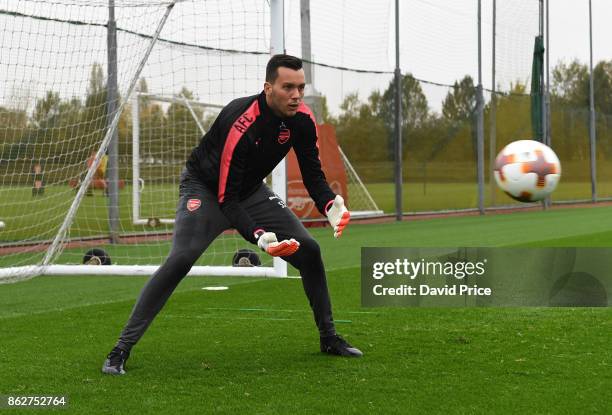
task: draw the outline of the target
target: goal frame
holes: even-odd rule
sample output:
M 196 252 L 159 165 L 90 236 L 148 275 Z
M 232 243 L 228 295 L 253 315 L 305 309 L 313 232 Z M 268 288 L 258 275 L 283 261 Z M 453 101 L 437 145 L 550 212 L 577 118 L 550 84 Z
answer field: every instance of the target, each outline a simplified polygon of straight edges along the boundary
M 158 269 L 161 264 L 151 265 L 83 265 L 75 264 L 64 265 L 55 263 L 69 238 L 68 233 L 84 196 L 119 124 L 120 115 L 136 90 L 136 83 L 161 32 L 177 0 L 173 0 L 166 8 L 165 13 L 159 22 L 143 57 L 140 61 L 127 89 L 125 96 L 120 102 L 106 129 L 104 137 L 79 187 L 63 222 L 53 240 L 49 244 L 43 259 L 38 264 L 0 268 L 0 283 L 19 281 L 43 275 L 151 275 Z M 230 266 L 194 266 L 187 275 L 210 276 L 282 277 L 287 277 L 287 263 L 279 257 L 273 257 L 273 266 L 236 267 Z M 285 183 L 278 179 L 285 176 L 284 164 L 273 173 L 273 189 L 278 189 L 278 193 L 283 196 L 286 194 Z M 272 22 L 280 17 L 279 0 L 272 0 Z M 283 35 L 282 29 L 273 24 L 273 39 L 282 39 Z

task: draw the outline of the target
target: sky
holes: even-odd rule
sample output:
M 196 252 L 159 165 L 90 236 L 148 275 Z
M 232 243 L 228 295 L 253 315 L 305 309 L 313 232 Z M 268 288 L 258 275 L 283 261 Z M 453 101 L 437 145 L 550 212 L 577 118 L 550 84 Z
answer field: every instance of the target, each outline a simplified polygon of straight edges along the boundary
M 449 85 L 467 74 L 478 80 L 478 49 L 477 0 L 400 0 L 400 66 L 403 73 L 410 72 L 418 79 Z M 394 0 L 324 2 L 311 0 L 312 15 L 313 51 L 315 60 L 342 66 L 391 71 L 395 68 Z M 539 32 L 539 2 L 535 0 L 497 0 L 496 7 L 496 85 L 502 90 L 508 90 L 511 83 L 521 82 L 529 84 L 534 38 Z M 558 63 L 576 59 L 588 64 L 589 54 L 589 0 L 551 0 L 549 6 L 549 57 L 551 70 Z M 593 62 L 612 59 L 612 25 L 612 0 L 592 0 L 593 12 Z M 492 64 L 493 0 L 481 0 L 482 59 L 482 80 L 484 88 L 492 88 Z M 432 109 L 437 110 L 449 89 L 423 84 Z M 358 76 L 344 75 L 344 82 L 351 84 L 353 77 L 364 92 L 363 84 L 380 84 L 381 80 L 369 79 L 364 82 Z M 288 14 L 299 17 L 299 1 L 290 2 Z M 295 45 L 297 36 L 289 33 L 288 44 Z M 314 83 L 325 84 L 320 75 Z M 350 89 L 345 87 L 338 95 L 346 94 Z M 332 77 L 332 83 L 339 84 L 336 78 Z M 322 89 L 334 89 L 330 84 Z M 387 50 L 380 46 L 387 43 Z
M 199 46 L 194 47 L 158 42 L 143 71 L 152 93 L 175 94 L 185 85 L 201 101 L 222 105 L 234 97 L 256 93 L 261 89 L 270 38 L 269 0 L 209 0 L 180 2 L 173 10 L 161 34 L 161 38 Z M 311 38 L 313 59 L 324 64 L 382 72 L 378 73 L 359 73 L 316 66 L 314 73 L 314 86 L 327 97 L 331 110 L 337 113 L 341 101 L 350 93 L 356 92 L 364 100 L 373 90 L 386 88 L 392 77 L 395 61 L 394 0 L 311 0 Z M 0 63 L 0 105 L 18 101 L 31 109 L 38 98 L 48 89 L 59 90 L 62 96 L 81 96 L 86 89 L 91 65 L 94 61 L 106 64 L 105 28 L 100 26 L 78 26 L 4 15 L 0 14 L 0 45 L 3 59 Z M 419 79 L 433 83 L 450 84 L 468 74 L 476 80 L 478 76 L 477 0 L 400 0 L 400 33 L 401 69 Z M 538 0 L 497 0 L 496 83 L 501 90 L 507 90 L 511 82 L 529 83 L 534 37 L 539 29 Z M 588 0 L 550 0 L 550 66 L 575 59 L 588 64 L 589 52 L 588 23 Z M 100 24 L 106 21 L 106 0 L 0 0 L 0 10 Z M 164 12 L 164 1 L 116 0 L 118 27 L 151 35 Z M 594 61 L 612 59 L 612 0 L 592 0 L 593 12 Z M 145 38 L 119 33 L 119 73 L 120 90 L 125 91 L 148 44 Z M 485 88 L 491 88 L 492 30 L 492 0 L 482 0 L 482 81 Z M 300 0 L 285 0 L 285 39 L 287 52 L 301 55 Z M 437 111 L 449 88 L 428 83 L 422 84 L 432 110 Z M 213 52 L 202 47 L 255 51 L 263 54 L 236 54 Z

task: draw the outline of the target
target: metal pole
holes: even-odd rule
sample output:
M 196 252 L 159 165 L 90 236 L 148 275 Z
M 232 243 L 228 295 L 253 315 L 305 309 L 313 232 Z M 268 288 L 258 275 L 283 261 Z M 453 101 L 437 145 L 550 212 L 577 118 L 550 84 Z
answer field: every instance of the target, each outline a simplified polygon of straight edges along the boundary
M 478 191 L 478 208 L 481 215 L 485 213 L 484 208 L 484 122 L 483 118 L 484 102 L 482 83 L 482 52 L 481 29 L 481 0 L 478 0 L 478 74 L 477 97 L 477 169 Z
M 396 221 L 402 221 L 403 217 L 403 201 L 402 188 L 403 184 L 402 165 L 402 101 L 402 77 L 400 67 L 399 36 L 399 0 L 395 0 L 395 52 L 396 64 L 394 76 L 395 78 L 395 197 Z
M 285 53 L 284 34 L 284 0 L 270 0 L 271 25 L 270 54 L 272 55 Z
M 541 97 L 541 118 L 542 138 L 542 142 L 548 146 L 546 122 L 547 124 L 546 110 L 547 106 L 546 106 L 544 78 L 543 70 L 540 76 L 540 89 L 538 92 Z M 544 39 L 544 0 L 539 0 L 539 35 Z M 547 196 L 542 202 L 542 206 L 543 210 L 547 210 L 551 203 L 551 197 Z
M 285 52 L 284 35 L 284 0 L 271 0 L 270 5 L 271 21 L 270 55 L 282 54 Z M 276 167 L 273 171 L 272 176 L 272 186 L 274 191 L 282 200 L 286 200 L 287 193 L 286 188 L 286 164 L 284 158 Z
M 589 125 L 590 147 L 590 152 L 591 170 L 590 168 L 592 201 L 597 202 L 596 173 L 596 127 L 595 118 L 594 95 L 594 85 L 593 62 L 593 52 L 592 29 L 592 2 L 589 0 L 589 25 L 590 47 L 590 68 L 589 91 L 589 109 L 590 121 Z
M 546 48 L 545 52 L 546 58 L 546 69 L 545 73 L 546 85 L 545 97 L 546 113 L 546 131 L 545 142 L 548 146 L 552 146 L 551 137 L 551 113 L 550 102 L 549 61 L 549 53 L 550 49 L 549 44 L 549 0 L 546 0 Z
M 118 132 L 115 128 L 111 138 L 108 149 L 108 209 L 109 221 L 110 243 L 119 243 L 119 177 L 118 152 Z M 107 128 L 110 128 L 113 118 L 118 107 L 117 68 L 117 39 L 116 35 L 115 6 L 114 0 L 109 0 L 109 20 L 107 30 L 108 75 L 107 90 Z
M 270 0 L 271 27 L 270 54 L 272 55 L 285 53 L 284 32 L 284 0 Z M 272 189 L 282 200 L 287 201 L 286 172 L 286 164 L 285 159 L 282 159 L 272 172 Z M 275 257 L 273 261 L 275 271 L 278 276 L 287 276 L 287 263 L 278 257 Z
M 489 163 L 489 174 L 490 196 L 490 204 L 495 206 L 496 184 L 494 178 L 494 173 L 496 153 L 496 105 L 497 101 L 496 92 L 496 0 L 493 0 L 492 23 L 492 73 L 491 92 L 490 125 Z
M 309 106 L 313 113 L 317 122 L 323 123 L 323 105 L 322 96 L 316 90 L 314 84 L 314 77 L 311 52 L 311 35 L 310 12 L 310 0 L 300 0 L 301 36 L 301 42 L 303 65 L 305 76 L 304 102 Z
M 132 178 L 132 222 L 135 223 L 140 219 L 140 156 L 140 119 L 139 96 L 139 91 L 134 91 L 132 98 Z
M 540 93 L 542 98 L 541 102 L 542 108 L 541 107 L 542 117 L 541 123 L 542 127 L 542 142 L 547 145 L 547 123 L 546 102 L 544 70 L 543 72 L 542 70 L 540 86 L 541 85 Z M 540 0 L 540 10 L 541 30 L 541 34 L 544 38 L 544 28 L 545 30 L 544 21 L 544 0 Z
M 300 0 L 301 33 L 302 58 L 308 61 L 311 61 L 311 43 L 310 20 L 310 0 Z M 304 67 L 305 79 L 306 84 L 313 84 L 312 75 L 312 67 L 310 62 L 304 62 L 303 67 Z

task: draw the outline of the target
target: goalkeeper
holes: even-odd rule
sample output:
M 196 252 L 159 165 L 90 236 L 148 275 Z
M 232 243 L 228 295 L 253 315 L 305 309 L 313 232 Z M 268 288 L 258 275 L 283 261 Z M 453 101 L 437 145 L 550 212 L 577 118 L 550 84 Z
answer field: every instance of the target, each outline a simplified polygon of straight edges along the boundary
M 263 92 L 257 95 L 237 99 L 229 103 L 221 112 L 198 146 L 193 151 L 181 176 L 172 248 L 166 260 L 144 287 L 116 345 L 107 357 L 102 370 L 110 374 L 123 374 L 126 361 L 133 346 L 137 343 L 178 284 L 214 239 L 227 229 L 234 228 L 247 240 L 257 245 L 271 256 L 280 256 L 299 270 L 305 292 L 311 306 L 320 337 L 321 352 L 343 356 L 361 356 L 362 352 L 353 347 L 336 333 L 323 263 L 319 246 L 284 202 L 263 183 L 264 179 L 293 147 L 296 153 L 304 184 L 320 212 L 326 216 L 333 228 L 335 238 L 340 237 L 350 217 L 341 196 L 332 192 L 322 171 L 318 151 L 316 125 L 311 110 L 302 102 L 305 82 L 301 59 L 287 55 L 275 55 L 268 61 Z

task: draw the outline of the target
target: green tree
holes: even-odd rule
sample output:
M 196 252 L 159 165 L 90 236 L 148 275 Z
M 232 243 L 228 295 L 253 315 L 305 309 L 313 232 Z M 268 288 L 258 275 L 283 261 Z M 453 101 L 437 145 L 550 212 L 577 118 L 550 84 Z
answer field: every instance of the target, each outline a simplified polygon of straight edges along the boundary
M 339 144 L 361 177 L 367 181 L 373 181 L 388 180 L 391 171 L 385 163 L 388 163 L 387 145 L 388 137 L 388 131 L 382 118 L 377 115 L 373 109 L 377 107 L 372 100 L 376 100 L 381 94 L 372 94 L 366 103 L 361 103 L 356 92 L 346 96 L 340 107 L 342 112 L 336 119 L 330 116 L 330 120 L 336 128 L 336 133 Z
M 469 119 L 473 116 L 476 106 L 476 102 L 477 98 L 475 85 L 471 76 L 467 75 L 458 82 L 456 81 L 444 100 L 442 106 L 442 114 L 445 119 L 450 120 L 465 120 Z
M 58 92 L 48 91 L 43 99 L 37 101 L 34 109 L 33 118 L 37 125 L 42 126 L 50 125 L 54 122 L 54 118 L 58 116 L 60 112 L 60 108 L 61 100 Z
M 428 101 L 422 89 L 419 81 L 410 74 L 402 75 L 401 85 L 402 93 L 401 92 L 402 134 L 404 147 L 414 131 L 426 125 L 429 114 Z M 395 82 L 393 79 L 387 88 L 382 94 L 375 92 L 371 95 L 369 100 L 372 111 L 375 115 L 381 117 L 388 131 L 387 150 L 390 159 L 393 159 L 394 149 L 394 137 L 395 103 Z
M 577 60 L 574 60 L 568 64 L 561 62 L 554 67 L 552 71 L 551 96 L 555 103 L 577 107 L 583 107 L 588 105 L 589 99 L 589 72 L 588 67 Z
M 329 109 L 326 96 L 322 96 L 321 99 L 321 107 L 322 111 L 321 118 L 323 123 L 328 123 L 333 124 L 335 120 L 329 110 Z
M 612 60 L 607 61 L 600 61 L 594 68 L 593 72 L 594 94 L 594 103 L 596 111 L 608 115 L 612 115 Z
M 81 122 L 76 133 L 80 138 L 77 145 L 73 142 L 69 143 L 72 147 L 69 152 L 72 163 L 83 162 L 88 158 L 91 151 L 96 150 L 105 135 L 107 124 L 107 98 L 106 81 L 102 66 L 98 63 L 94 63 L 91 69 L 89 83 L 86 92 L 86 96 L 83 111 L 81 111 Z
M 183 102 L 175 102 L 170 105 L 166 113 L 165 135 L 161 142 L 163 150 L 161 154 L 176 161 L 185 159 L 192 148 L 196 146 L 202 135 L 198 122 L 202 123 L 203 114 L 203 110 L 196 105 L 191 105 L 191 109 Z M 177 95 L 177 99 L 190 101 L 196 99 L 193 93 L 184 86 Z M 198 121 L 197 123 L 191 111 L 192 109 Z
M 4 160 L 11 159 L 15 157 L 14 153 L 17 149 L 14 143 L 19 143 L 23 138 L 27 131 L 28 125 L 28 117 L 25 111 L 0 106 L 0 129 L 0 159 Z
M 443 120 L 447 126 L 447 130 L 448 134 L 445 141 L 454 141 L 465 142 L 466 135 L 469 135 L 468 142 L 471 142 L 471 155 L 465 154 L 465 150 L 461 152 L 466 158 L 471 156 L 475 161 L 477 157 L 477 141 L 476 114 L 477 94 L 473 79 L 470 75 L 466 75 L 459 81 L 455 81 L 451 89 L 447 94 L 442 104 L 442 114 Z
M 560 158 L 567 161 L 563 164 L 565 177 L 571 177 L 576 180 L 586 177 L 586 170 L 583 166 L 588 157 L 589 115 L 589 93 L 590 73 L 587 65 L 575 60 L 568 64 L 561 62 L 552 70 L 553 75 L 551 93 L 551 132 L 555 148 Z M 609 130 L 609 116 L 612 112 L 612 61 L 600 61 L 595 66 L 593 72 L 594 96 L 595 110 L 597 114 L 597 145 L 601 155 L 605 154 L 608 159 L 612 153 L 612 141 Z M 576 161 L 573 165 L 570 160 Z

